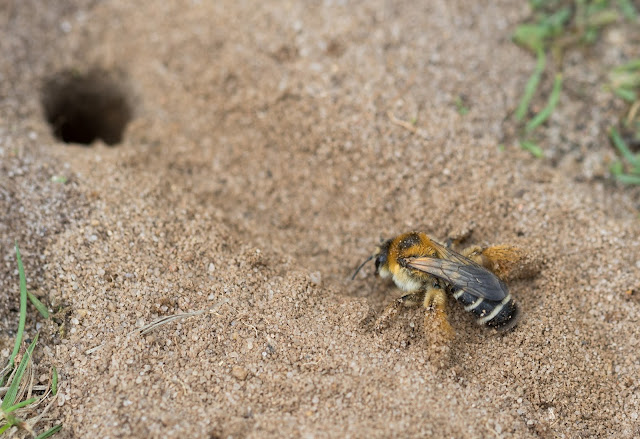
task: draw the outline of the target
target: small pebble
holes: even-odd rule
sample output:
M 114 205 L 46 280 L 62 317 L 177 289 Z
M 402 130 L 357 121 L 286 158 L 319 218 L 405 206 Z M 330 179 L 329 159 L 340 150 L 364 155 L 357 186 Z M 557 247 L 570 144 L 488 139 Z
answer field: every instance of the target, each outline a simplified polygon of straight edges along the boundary
M 241 381 L 243 381 L 247 378 L 249 371 L 246 369 L 240 366 L 237 365 L 232 367 L 231 373 L 234 377 Z

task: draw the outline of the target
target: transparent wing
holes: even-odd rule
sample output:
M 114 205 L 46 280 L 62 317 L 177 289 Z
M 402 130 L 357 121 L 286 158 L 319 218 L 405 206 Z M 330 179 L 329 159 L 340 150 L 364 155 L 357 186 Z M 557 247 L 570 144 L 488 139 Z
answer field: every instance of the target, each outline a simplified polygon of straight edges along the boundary
M 505 284 L 495 275 L 488 270 L 461 255 L 453 252 L 456 260 L 451 260 L 428 257 L 409 258 L 404 261 L 408 266 L 424 272 L 443 280 L 453 286 L 463 290 L 474 296 L 483 298 L 493 301 L 499 301 L 505 298 L 508 294 L 508 290 Z
M 466 257 L 452 250 L 433 240 L 431 240 L 431 245 L 436 249 L 438 253 L 440 258 L 450 261 L 454 261 L 466 265 L 474 265 L 478 266 L 478 264 Z

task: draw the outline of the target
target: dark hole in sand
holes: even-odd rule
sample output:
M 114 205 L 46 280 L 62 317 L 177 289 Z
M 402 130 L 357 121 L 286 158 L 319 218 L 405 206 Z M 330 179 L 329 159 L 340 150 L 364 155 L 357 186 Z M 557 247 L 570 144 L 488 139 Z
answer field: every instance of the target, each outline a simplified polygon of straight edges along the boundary
M 115 145 L 121 142 L 127 124 L 132 116 L 132 108 L 127 95 L 127 88 L 122 74 L 116 74 L 103 70 L 96 69 L 84 74 L 70 70 L 59 72 L 46 79 L 43 85 L 41 99 L 46 118 L 52 128 L 54 136 L 66 143 L 90 144 L 95 140 L 100 139 L 109 145 Z

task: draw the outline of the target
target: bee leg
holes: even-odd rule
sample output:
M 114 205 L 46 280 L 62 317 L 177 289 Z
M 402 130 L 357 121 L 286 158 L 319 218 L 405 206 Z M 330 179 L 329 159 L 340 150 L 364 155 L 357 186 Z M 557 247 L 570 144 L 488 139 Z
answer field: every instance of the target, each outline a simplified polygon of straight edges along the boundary
M 447 295 L 444 289 L 438 285 L 433 286 L 428 288 L 424 298 L 423 305 L 426 311 L 424 326 L 425 332 L 430 333 L 435 332 L 447 339 L 453 338 L 454 332 L 448 321 L 446 310 Z
M 497 261 L 492 260 L 491 258 L 487 256 L 486 251 L 491 249 L 495 247 L 484 248 L 476 245 L 465 248 L 461 253 L 462 255 L 468 258 L 487 269 L 495 273 L 495 269 Z
M 486 266 L 488 261 L 486 259 L 483 255 L 484 249 L 478 245 L 474 245 L 466 248 L 462 250 L 461 254 L 466 257 L 481 265 L 485 266 L 485 268 L 490 268 Z
M 483 248 L 479 246 L 473 246 L 465 249 L 460 253 L 491 271 L 504 281 L 532 277 L 539 271 L 539 264 L 532 258 L 528 257 L 526 253 L 521 249 L 516 247 L 505 245 L 498 245 Z
M 401 307 L 413 307 L 419 305 L 421 301 L 421 294 L 417 293 L 412 293 L 401 297 L 395 300 L 385 307 L 385 308 L 376 322 L 374 328 L 376 331 L 380 331 L 388 327 L 391 320 L 396 317 Z
M 444 244 L 447 249 L 457 248 L 460 244 L 462 240 L 466 239 L 466 237 L 459 238 L 449 237 L 448 237 L 445 242 Z

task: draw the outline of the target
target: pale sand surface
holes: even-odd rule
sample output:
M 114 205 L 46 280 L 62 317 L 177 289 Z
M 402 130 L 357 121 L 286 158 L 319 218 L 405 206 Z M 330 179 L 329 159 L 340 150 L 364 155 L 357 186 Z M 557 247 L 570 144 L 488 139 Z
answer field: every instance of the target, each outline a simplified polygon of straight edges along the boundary
M 58 438 L 105 437 L 250 437 L 352 437 L 519 438 L 638 437 L 640 433 L 640 299 L 626 291 L 640 287 L 639 189 L 618 187 L 607 178 L 607 166 L 614 154 L 605 132 L 621 111 L 620 104 L 596 84 L 609 66 L 639 55 L 639 44 L 621 30 L 609 29 L 595 48 L 566 55 L 566 93 L 547 126 L 546 159 L 538 160 L 516 147 L 509 113 L 515 108 L 536 59 L 509 41 L 513 28 L 529 14 L 525 3 L 504 1 L 350 2 L 112 1 L 10 2 L 0 7 L 0 203 L 2 359 L 9 354 L 18 318 L 18 287 L 13 241 L 20 241 L 30 289 L 53 309 L 66 306 L 65 332 L 31 312 L 27 324 L 29 338 L 42 325 L 36 360 L 39 378 L 54 363 L 60 372 L 61 396 L 51 415 L 65 424 Z M 507 243 L 529 249 L 541 270 L 538 276 L 509 283 L 524 316 L 515 330 L 502 336 L 480 327 L 453 301 L 448 308 L 456 335 L 444 355 L 436 355 L 423 331 L 423 310 L 407 310 L 382 334 L 367 326 L 396 292 L 367 266 L 354 282 L 347 280 L 355 267 L 371 253 L 381 238 L 416 229 L 442 239 L 472 229 L 468 244 Z M 86 71 L 95 66 L 127 75 L 126 93 L 136 112 L 120 145 L 68 146 L 53 137 L 40 109 L 41 82 L 63 68 Z M 215 311 L 168 324 L 143 337 L 132 331 L 163 316 L 216 306 Z M 462 116 L 455 106 L 461 96 L 470 111 Z M 52 176 L 67 177 L 65 185 L 51 180 Z M 415 131 L 400 125 L 415 119 Z

